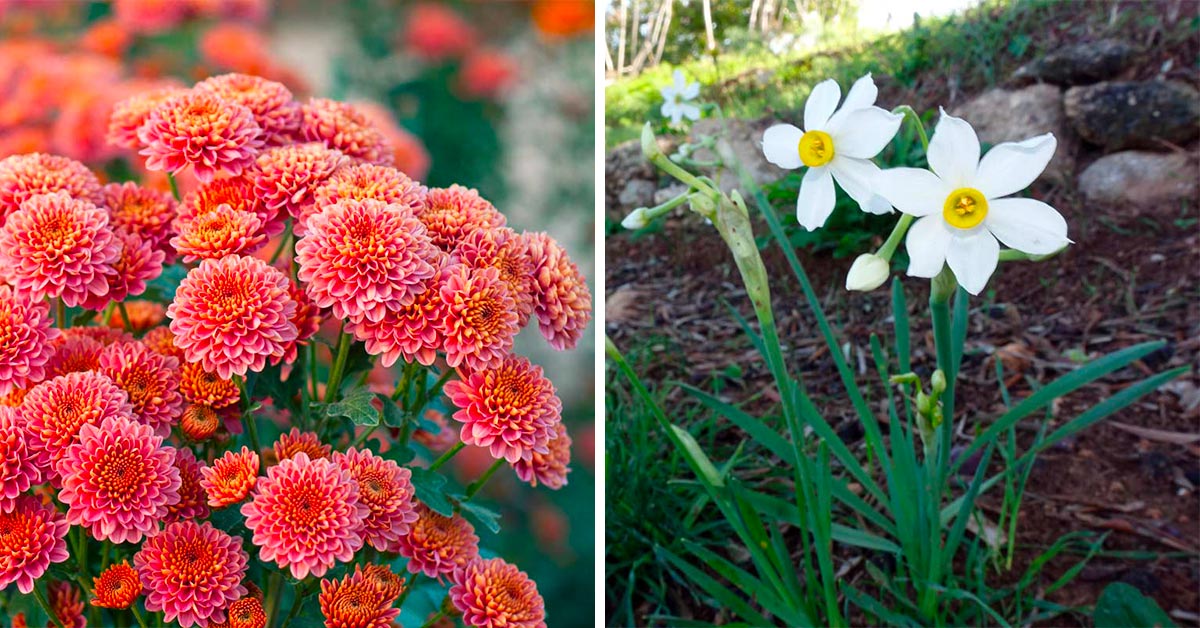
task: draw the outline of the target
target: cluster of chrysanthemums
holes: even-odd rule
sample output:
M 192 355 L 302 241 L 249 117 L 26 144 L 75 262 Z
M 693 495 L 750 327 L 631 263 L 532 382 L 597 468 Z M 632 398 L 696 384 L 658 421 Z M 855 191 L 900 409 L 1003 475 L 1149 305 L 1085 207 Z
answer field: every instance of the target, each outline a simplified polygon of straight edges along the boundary
M 318 98 L 298 103 L 283 84 L 236 73 L 135 95 L 115 108 L 108 131 L 111 143 L 141 152 L 150 170 L 191 171 L 200 184 L 181 198 L 132 183 L 103 183 L 86 167 L 65 157 L 29 153 L 0 159 L 0 529 L 0 588 L 36 593 L 44 608 L 65 626 L 83 626 L 85 606 L 162 613 L 151 618 L 187 626 L 263 627 L 280 591 L 247 577 L 254 557 L 301 580 L 345 573 L 319 581 L 319 605 L 328 627 L 389 626 L 411 585 L 389 568 L 392 555 L 407 559 L 407 571 L 450 583 L 449 603 L 469 626 L 544 626 L 543 601 L 527 575 L 500 559 L 483 560 L 472 525 L 457 512 L 439 512 L 415 499 L 410 470 L 363 447 L 351 427 L 306 431 L 292 426 L 271 447 L 255 451 L 254 422 L 260 418 L 244 392 L 246 374 L 316 355 L 313 337 L 326 317 L 342 321 L 341 346 L 356 338 L 383 368 L 401 360 L 458 374 L 444 388 L 462 428 L 458 439 L 425 434 L 452 453 L 465 446 L 483 447 L 525 481 L 557 488 L 566 483 L 570 444 L 554 387 L 537 366 L 511 352 L 515 334 L 532 320 L 555 349 L 574 347 L 590 318 L 590 296 L 583 278 L 562 248 L 545 233 L 517 233 L 491 203 L 464 186 L 430 190 L 391 165 L 394 153 L 384 134 L 352 105 Z M 187 268 L 169 305 L 128 299 L 145 291 L 169 263 Z M 38 585 L 52 565 L 72 558 L 83 594 L 66 579 Z M 346 351 L 331 357 L 325 401 L 337 400 Z M 209 516 L 226 508 L 238 515 L 236 527 L 214 525 Z

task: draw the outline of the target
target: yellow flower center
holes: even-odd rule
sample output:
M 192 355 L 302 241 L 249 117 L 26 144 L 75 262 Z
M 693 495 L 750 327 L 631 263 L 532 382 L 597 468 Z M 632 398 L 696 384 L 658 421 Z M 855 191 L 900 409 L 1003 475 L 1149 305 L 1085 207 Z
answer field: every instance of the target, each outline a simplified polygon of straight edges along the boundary
M 831 136 L 823 131 L 807 131 L 800 139 L 798 145 L 798 152 L 803 164 L 809 167 L 817 167 L 825 165 L 833 159 L 835 153 Z
M 944 204 L 943 215 L 946 222 L 952 226 L 965 230 L 973 228 L 980 224 L 986 216 L 988 211 L 988 203 L 982 192 L 973 188 L 961 188 L 953 191 L 947 198 Z

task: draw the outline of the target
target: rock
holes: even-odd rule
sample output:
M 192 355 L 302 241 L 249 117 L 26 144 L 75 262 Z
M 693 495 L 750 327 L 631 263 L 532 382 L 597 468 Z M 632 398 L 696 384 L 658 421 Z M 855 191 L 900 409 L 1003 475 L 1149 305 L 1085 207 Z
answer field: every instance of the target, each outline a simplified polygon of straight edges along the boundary
M 1058 147 L 1043 176 L 1059 183 L 1069 183 L 1073 177 L 1078 144 L 1067 122 L 1063 109 L 1061 91 L 1056 86 L 1041 84 L 1015 90 L 995 89 L 984 92 L 957 109 L 953 114 L 966 120 L 975 128 L 981 142 L 994 145 L 1002 142 L 1019 141 L 1049 132 L 1054 134 L 1058 142 Z
M 1130 65 L 1136 54 L 1134 46 L 1122 40 L 1106 39 L 1059 48 L 1030 63 L 1021 66 L 1012 76 L 1013 80 L 1019 82 L 1037 81 L 1066 86 L 1083 85 L 1115 78 Z
M 1085 141 L 1104 147 L 1108 152 L 1129 148 L 1162 148 L 1164 142 L 1183 144 L 1200 135 L 1200 94 L 1188 85 L 1179 82 L 1145 81 L 1141 82 L 1107 82 L 1069 89 L 1064 96 L 1064 111 L 1073 128 Z
M 687 192 L 689 188 L 685 185 L 681 183 L 675 183 L 664 188 L 660 189 L 655 192 L 653 201 L 654 205 L 660 205 L 678 196 Z
M 654 181 L 643 179 L 632 179 L 626 183 L 618 198 L 621 207 L 628 209 L 633 209 L 639 207 L 647 207 L 652 205 L 657 187 Z
M 1137 151 L 1125 151 L 1104 156 L 1087 167 L 1079 177 L 1079 189 L 1089 201 L 1116 204 L 1149 205 L 1194 198 L 1200 191 L 1197 173 L 1197 162 L 1182 153 L 1157 153 Z
M 729 130 L 726 138 L 736 156 L 748 170 L 754 180 L 761 185 L 773 182 L 785 176 L 788 171 L 777 167 L 767 161 L 762 151 L 761 145 L 763 130 L 777 122 L 770 120 L 751 121 L 737 120 L 725 120 Z M 721 121 L 714 118 L 703 118 L 692 125 L 690 141 L 696 142 L 698 137 L 704 135 L 717 135 L 721 133 Z M 728 169 L 722 169 L 715 176 L 722 191 L 727 193 L 740 186 L 737 173 Z M 705 149 L 696 151 L 694 158 L 699 161 L 708 161 L 716 158 L 712 151 Z
M 639 140 L 631 140 L 615 147 L 608 152 L 605 162 L 605 201 L 607 214 L 619 220 L 629 208 L 618 200 L 629 183 L 634 180 L 657 181 L 658 175 L 657 170 L 644 158 Z M 669 141 L 659 137 L 659 147 L 669 154 L 674 148 Z

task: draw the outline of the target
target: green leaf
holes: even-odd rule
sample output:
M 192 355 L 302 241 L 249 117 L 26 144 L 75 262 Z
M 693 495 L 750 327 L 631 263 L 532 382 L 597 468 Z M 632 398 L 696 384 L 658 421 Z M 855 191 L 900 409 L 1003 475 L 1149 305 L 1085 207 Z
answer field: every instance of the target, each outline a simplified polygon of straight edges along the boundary
M 664 558 L 685 574 L 689 580 L 718 602 L 721 606 L 735 613 L 750 624 L 758 626 L 767 626 L 772 624 L 741 597 L 703 571 L 698 569 L 664 548 L 656 546 L 655 551 L 660 558 Z
M 382 404 L 383 412 L 383 423 L 385 426 L 398 428 L 403 426 L 407 420 L 406 415 L 388 395 L 382 394 L 377 394 L 376 396 Z
M 1095 607 L 1093 618 L 1096 628 L 1122 628 L 1134 626 L 1143 627 L 1159 627 L 1176 626 L 1169 617 L 1153 599 L 1147 597 L 1134 587 L 1126 583 L 1116 582 L 1107 586 L 1102 593 Z
M 412 469 L 412 481 L 417 499 L 439 514 L 448 517 L 454 515 L 454 507 L 447 497 L 444 490 L 446 478 L 438 473 L 417 467 Z
M 488 529 L 493 533 L 498 533 L 501 528 L 499 522 L 500 514 L 492 510 L 472 502 L 459 502 L 460 507 L 463 515 L 469 520 Z
M 361 387 L 350 390 L 341 401 L 330 404 L 325 408 L 324 412 L 327 417 L 343 417 L 348 419 L 356 425 L 375 426 L 379 424 L 380 414 L 375 408 L 373 404 L 376 395 L 366 387 Z

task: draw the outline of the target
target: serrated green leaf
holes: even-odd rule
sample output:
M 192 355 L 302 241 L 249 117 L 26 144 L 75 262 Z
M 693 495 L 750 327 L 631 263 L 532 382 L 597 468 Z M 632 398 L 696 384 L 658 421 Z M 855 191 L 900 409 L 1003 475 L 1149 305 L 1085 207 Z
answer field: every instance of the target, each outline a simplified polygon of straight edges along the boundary
M 369 426 L 377 426 L 380 421 L 380 412 L 372 405 L 376 395 L 366 387 L 361 387 L 350 390 L 342 399 L 343 400 L 327 405 L 324 412 L 327 417 L 343 417 L 348 419 L 356 425 Z
M 1107 586 L 1103 591 L 1094 610 L 1093 619 L 1097 628 L 1121 628 L 1133 626 L 1158 628 L 1162 627 L 1175 626 L 1171 619 L 1154 600 L 1144 595 L 1136 588 L 1126 583 L 1116 582 Z
M 453 515 L 454 511 L 453 505 L 446 496 L 444 489 L 446 482 L 446 478 L 439 474 L 420 467 L 412 469 L 412 481 L 417 499 L 436 512 L 448 517 Z
M 463 515 L 469 520 L 476 524 L 487 528 L 493 533 L 498 533 L 501 529 L 499 524 L 500 514 L 492 510 L 475 503 L 469 502 L 460 502 L 460 507 Z
M 383 425 L 390 427 L 402 427 L 407 420 L 406 414 L 398 406 L 388 395 L 381 394 L 376 395 L 382 404 L 383 412 Z

